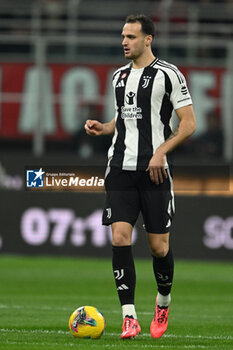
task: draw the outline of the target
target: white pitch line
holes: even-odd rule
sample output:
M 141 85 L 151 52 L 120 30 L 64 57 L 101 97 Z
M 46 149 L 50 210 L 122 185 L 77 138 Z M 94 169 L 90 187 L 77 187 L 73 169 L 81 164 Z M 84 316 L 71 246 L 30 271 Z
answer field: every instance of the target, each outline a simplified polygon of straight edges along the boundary
M 53 310 L 64 311 L 68 311 L 72 312 L 71 308 L 65 307 L 60 307 L 42 306 L 37 306 L 39 307 L 34 306 L 30 306 L 14 305 L 10 305 L 0 304 L 0 309 L 26 309 L 31 310 L 33 309 L 38 310 L 36 309 L 45 310 Z
M 74 343 L 63 343 L 65 344 L 58 343 L 40 342 L 42 343 L 36 342 L 27 342 L 29 341 L 25 342 L 26 341 L 21 342 L 11 341 L 7 341 L 6 344 L 9 345 L 31 345 L 35 346 L 34 345 L 42 347 L 40 346 L 50 346 L 48 345 L 57 346 L 61 346 L 61 345 L 65 347 L 73 347 L 78 345 Z
M 156 349 L 160 348 L 165 349 L 173 348 L 190 349 L 194 349 L 201 348 L 206 349 L 204 348 L 209 348 L 209 346 L 201 345 L 172 345 L 150 344 L 134 344 L 130 343 L 130 349 L 131 347 L 142 348 L 154 348 L 154 350 L 156 345 Z M 107 347 L 105 348 L 114 347 L 118 347 L 119 349 L 119 344 L 104 344 L 106 345 L 101 345 L 101 347 Z M 215 345 L 213 346 L 210 347 L 212 348 L 218 347 L 220 346 Z M 91 343 L 90 347 L 96 345 L 92 345 Z
M 19 333 L 17 334 L 24 333 L 29 333 L 36 334 L 34 333 L 47 334 L 59 334 L 66 335 L 71 333 L 69 331 L 57 330 L 50 330 L 36 329 L 32 330 L 24 329 L 18 329 L 0 328 L 0 333 Z M 189 339 L 195 339 L 220 340 L 233 340 L 233 336 L 213 336 L 193 335 L 184 335 L 170 334 L 166 334 L 162 337 L 167 338 L 173 338 L 180 339 L 184 338 Z M 107 332 L 103 334 L 105 335 L 103 336 L 120 336 L 120 333 L 112 333 Z M 139 336 L 140 337 L 151 337 L 150 333 L 144 333 Z
M 0 333 L 18 333 L 18 334 L 22 333 L 26 333 L 37 334 L 35 333 L 42 334 L 67 334 L 71 333 L 69 331 L 57 330 L 52 330 L 34 329 L 30 330 L 26 329 L 17 329 L 1 328 L 0 331 Z
M 48 347 L 49 345 L 67 347 L 77 347 L 78 344 L 72 343 L 66 343 L 60 344 L 62 343 L 58 343 L 40 342 L 42 343 L 36 342 L 23 342 L 7 341 L 6 344 L 9 345 L 25 345 L 42 346 L 46 346 Z M 210 348 L 210 346 L 208 345 L 166 345 L 156 344 L 156 349 L 160 349 L 158 348 L 165 349 L 173 348 L 190 349 L 203 349 Z M 98 346 L 102 348 L 110 348 L 108 347 L 115 348 L 115 347 L 119 348 L 119 344 L 104 344 L 90 343 L 87 339 L 88 343 L 88 348 L 95 347 L 95 348 Z M 130 348 L 140 348 L 155 348 L 155 345 L 145 344 L 132 344 L 132 341 L 130 344 Z M 211 345 L 211 349 L 214 348 L 218 348 L 219 350 L 219 345 Z
M 61 307 L 53 306 L 55 307 L 45 305 L 43 306 L 28 306 L 16 305 L 12 305 L 0 304 L 0 309 L 23 309 L 23 310 L 27 309 L 31 311 L 32 310 L 54 311 L 67 311 L 71 313 L 72 313 L 73 309 L 68 307 Z M 223 317 L 220 315 L 210 315 L 202 314 L 202 318 L 211 319 L 219 319 Z M 105 315 L 106 314 L 116 314 L 121 315 L 121 310 L 106 310 L 102 313 Z M 141 311 L 143 312 L 136 312 L 140 315 L 144 315 L 153 317 L 154 311 L 154 310 L 150 312 Z M 233 319 L 233 315 L 225 315 L 224 318 L 231 319 Z M 196 318 L 200 316 L 191 315 L 190 317 L 195 319 Z
M 199 339 L 216 340 L 233 340 L 233 336 L 213 336 L 191 335 L 184 335 L 170 334 L 166 334 L 162 336 L 164 337 L 162 338 L 175 338 L 180 339 L 184 338 L 189 339 Z M 138 337 L 151 337 L 150 333 L 143 333 Z M 116 333 L 107 333 L 106 331 L 105 335 L 114 336 L 116 336 L 120 334 Z
M 39 307 L 33 306 L 29 306 L 27 307 L 19 305 L 10 305 L 0 304 L 0 309 L 24 309 L 24 310 L 28 308 L 28 310 L 36 309 L 41 310 L 49 311 L 50 310 L 63 311 L 67 311 L 72 312 L 72 309 L 67 307 L 60 307 L 42 306 L 37 306 Z M 110 311 L 105 310 L 104 314 L 110 313 L 110 314 L 114 313 L 115 314 L 121 314 L 121 310 L 108 310 Z M 151 315 L 153 318 L 153 313 L 154 311 L 150 312 L 140 312 L 141 315 Z

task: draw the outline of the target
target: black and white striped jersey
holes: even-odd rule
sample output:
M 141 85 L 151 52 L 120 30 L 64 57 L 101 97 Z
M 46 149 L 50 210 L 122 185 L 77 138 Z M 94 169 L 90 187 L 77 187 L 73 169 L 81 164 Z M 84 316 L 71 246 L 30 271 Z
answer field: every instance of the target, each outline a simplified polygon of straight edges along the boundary
M 170 123 L 173 109 L 193 104 L 184 77 L 177 67 L 159 59 L 155 59 L 149 66 L 139 69 L 133 69 L 131 63 L 118 69 L 113 75 L 113 87 L 115 91 L 116 125 L 111 147 L 108 152 L 109 164 L 111 166 L 119 167 L 125 170 L 142 170 L 146 169 L 152 156 L 156 150 L 172 133 Z M 167 158 L 167 166 L 169 162 Z

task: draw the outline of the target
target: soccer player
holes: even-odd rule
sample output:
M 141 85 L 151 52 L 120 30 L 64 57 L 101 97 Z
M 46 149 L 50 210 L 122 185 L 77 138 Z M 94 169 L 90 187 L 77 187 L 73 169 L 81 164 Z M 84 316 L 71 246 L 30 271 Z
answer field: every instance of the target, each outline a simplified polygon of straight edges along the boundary
M 150 18 L 143 15 L 127 16 L 122 32 L 122 42 L 125 58 L 130 60 L 130 63 L 118 69 L 113 75 L 113 87 L 115 91 L 115 101 L 116 113 L 114 118 L 108 123 L 101 123 L 96 120 L 87 120 L 85 126 L 88 135 L 103 135 L 114 134 L 111 147 L 108 152 L 108 165 L 105 178 L 106 198 L 105 208 L 103 214 L 103 225 L 111 225 L 112 231 L 112 262 L 117 291 L 122 308 L 123 322 L 121 339 L 137 337 L 141 330 L 137 318 L 134 301 L 136 278 L 134 262 L 131 246 L 132 231 L 141 210 L 153 261 L 153 268 L 158 291 L 155 303 L 155 313 L 150 327 L 151 337 L 160 338 L 167 329 L 169 307 L 171 299 L 170 295 L 173 279 L 174 262 L 172 251 L 169 245 L 169 234 L 175 210 L 172 177 L 172 162 L 171 151 L 195 131 L 196 125 L 192 102 L 184 77 L 177 67 L 155 57 L 151 48 L 151 44 L 154 37 L 154 25 Z M 173 134 L 170 125 L 170 120 L 174 109 L 180 121 L 178 128 Z

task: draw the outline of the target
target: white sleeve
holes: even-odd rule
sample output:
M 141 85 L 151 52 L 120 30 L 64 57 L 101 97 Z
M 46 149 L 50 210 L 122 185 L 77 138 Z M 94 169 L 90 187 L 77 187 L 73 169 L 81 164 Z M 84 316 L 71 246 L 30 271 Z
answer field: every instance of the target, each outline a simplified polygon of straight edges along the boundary
M 178 70 L 177 71 L 173 73 L 170 77 L 172 86 L 172 92 L 171 90 L 170 100 L 175 110 L 181 107 L 183 107 L 192 104 L 192 100 L 187 86 L 186 81 L 182 73 Z

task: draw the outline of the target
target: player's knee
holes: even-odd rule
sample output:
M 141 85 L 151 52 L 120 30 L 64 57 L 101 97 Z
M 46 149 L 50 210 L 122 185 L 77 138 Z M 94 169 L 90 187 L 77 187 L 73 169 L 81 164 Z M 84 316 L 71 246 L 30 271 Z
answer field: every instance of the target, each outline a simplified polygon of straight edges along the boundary
M 125 231 L 120 230 L 116 230 L 113 232 L 112 239 L 112 244 L 115 246 L 123 246 L 130 245 L 131 243 L 131 239 L 129 233 Z
M 155 247 L 151 246 L 151 254 L 157 258 L 162 258 L 166 256 L 168 252 L 168 248 L 167 245 L 163 244 L 162 245 L 156 246 Z

